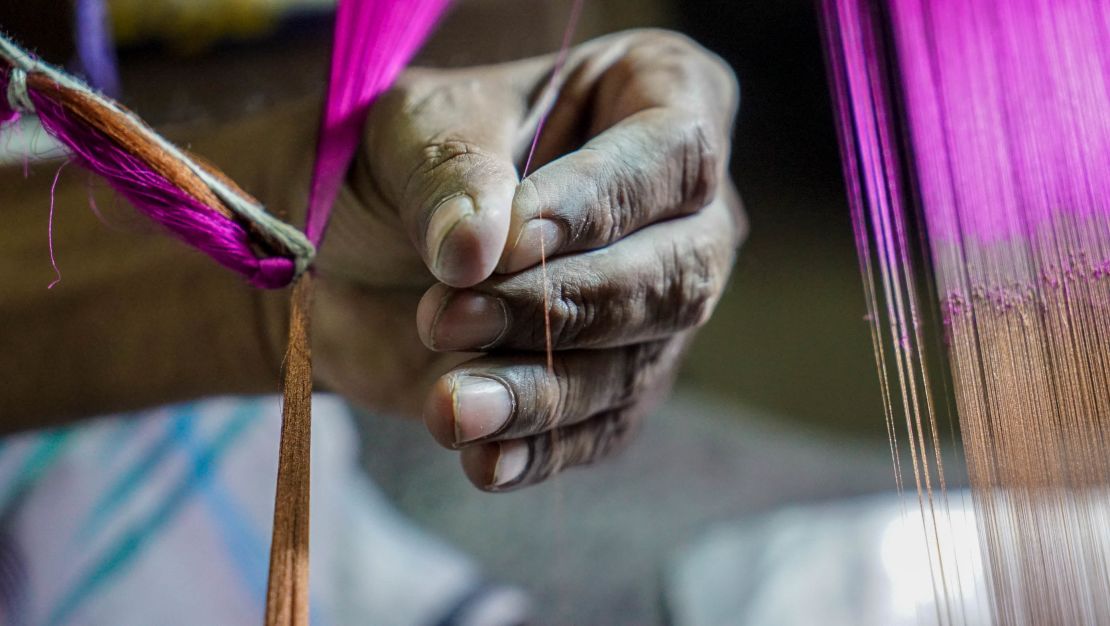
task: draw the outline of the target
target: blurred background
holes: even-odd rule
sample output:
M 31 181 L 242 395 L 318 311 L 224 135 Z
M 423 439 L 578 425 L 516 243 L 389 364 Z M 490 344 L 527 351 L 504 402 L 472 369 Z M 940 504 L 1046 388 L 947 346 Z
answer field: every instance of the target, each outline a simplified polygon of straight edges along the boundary
M 657 413 L 628 454 L 590 471 L 577 471 L 527 492 L 493 496 L 476 492 L 461 476 L 454 455 L 438 449 L 419 424 L 371 415 L 361 419 L 364 467 L 405 515 L 478 559 L 491 578 L 520 585 L 534 596 L 542 624 L 648 624 L 664 622 L 675 601 L 666 588 L 675 563 L 686 547 L 714 528 L 785 507 L 889 490 L 894 483 L 840 168 L 814 6 L 803 0 L 732 1 L 728 0 L 588 0 L 577 40 L 627 28 L 664 27 L 682 31 L 728 60 L 740 78 L 742 99 L 731 168 L 745 202 L 752 227 L 724 299 L 692 349 L 672 400 Z M 122 100 L 156 125 L 213 124 L 321 91 L 329 46 L 330 3 L 325 0 L 109 0 L 117 40 Z M 555 51 L 570 11 L 568 0 L 460 0 L 418 59 L 425 64 L 465 66 Z M 71 4 L 52 1 L 8 3 L 0 12 L 3 27 L 60 65 L 74 57 Z

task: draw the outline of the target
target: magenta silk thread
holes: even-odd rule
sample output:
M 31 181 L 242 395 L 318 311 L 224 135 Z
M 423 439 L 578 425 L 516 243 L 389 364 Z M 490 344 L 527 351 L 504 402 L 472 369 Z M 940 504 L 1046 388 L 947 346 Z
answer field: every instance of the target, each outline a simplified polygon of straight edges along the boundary
M 448 0 L 340 0 L 336 16 L 335 39 L 326 101 L 317 144 L 316 159 L 306 214 L 305 233 L 313 244 L 319 246 L 322 241 L 332 206 L 344 181 L 349 165 L 360 142 L 367 112 L 375 99 L 391 85 L 425 39 L 448 4 Z
M 47 132 L 65 146 L 72 160 L 101 177 L 118 193 L 149 218 L 163 226 L 187 244 L 205 253 L 222 265 L 245 276 L 253 286 L 267 288 L 278 288 L 287 285 L 294 276 L 293 260 L 282 257 L 258 258 L 252 250 L 249 234 L 243 226 L 219 214 L 154 171 L 144 162 L 81 120 L 74 118 L 59 104 L 30 89 L 28 95 L 35 108 L 34 114 Z M 13 120 L 19 115 L 7 106 L 6 98 L 0 98 L 0 119 Z M 8 76 L 0 72 L 0 94 L 8 88 Z
M 1077 232 L 1089 227 L 1110 243 L 1105 221 L 1110 215 L 1110 93 L 1110 14 L 1099 0 L 891 0 L 880 3 L 857 0 L 824 0 L 825 21 L 835 20 L 830 56 L 841 121 L 846 165 L 860 250 L 871 244 L 894 301 L 905 301 L 898 290 L 915 243 L 909 240 L 909 214 L 901 168 L 910 165 L 933 261 L 956 265 L 970 263 L 961 251 L 967 244 L 996 246 L 1043 240 L 1051 227 L 1065 225 Z M 1043 270 L 1040 276 L 1015 275 L 1013 271 L 971 265 L 968 276 L 938 276 L 942 298 L 966 299 L 972 290 L 987 289 L 1001 305 L 1017 289 L 1045 290 L 1059 284 L 1069 259 L 1037 258 L 1029 261 Z M 1084 271 L 1096 279 L 1110 272 L 1110 251 L 1097 241 L 1091 247 Z M 893 50 L 887 50 L 876 25 L 879 4 L 891 23 Z M 912 331 L 914 313 L 893 308 L 889 312 L 904 336 Z M 894 128 L 904 121 L 911 158 L 903 164 Z M 904 103 L 904 120 L 900 119 L 887 82 L 894 80 Z
M 929 565 L 940 623 L 972 623 L 1108 623 L 1110 572 L 1106 564 L 1110 538 L 1086 528 L 1105 528 L 1110 467 L 1105 458 L 1110 409 L 1110 192 L 1110 4 L 1102 0 L 821 0 L 829 67 L 853 223 L 898 488 L 902 490 L 902 453 L 908 453 L 930 550 Z M 943 529 L 948 505 L 937 417 L 945 400 L 959 420 L 987 594 L 980 599 L 952 557 L 951 528 Z M 943 332 L 935 343 L 947 356 L 947 368 L 927 354 L 926 316 L 935 316 Z
M 306 234 L 313 245 L 321 242 L 331 208 L 359 142 L 365 117 L 374 99 L 389 87 L 411 58 L 447 6 L 449 0 L 340 0 L 337 12 L 335 40 L 327 98 L 322 119 L 306 214 Z M 67 148 L 73 161 L 101 176 L 115 191 L 129 200 L 138 210 L 188 244 L 204 252 L 220 264 L 245 276 L 255 287 L 278 288 L 288 285 L 297 275 L 299 261 L 281 256 L 259 256 L 252 247 L 250 235 L 240 221 L 225 217 L 191 196 L 88 124 L 74 117 L 62 106 L 30 89 L 26 94 L 43 128 Z M 0 96 L 0 124 L 17 120 L 21 112 Z M 6 94 L 12 74 L 3 71 L 0 75 L 0 94 Z M 74 79 L 72 84 L 92 92 Z

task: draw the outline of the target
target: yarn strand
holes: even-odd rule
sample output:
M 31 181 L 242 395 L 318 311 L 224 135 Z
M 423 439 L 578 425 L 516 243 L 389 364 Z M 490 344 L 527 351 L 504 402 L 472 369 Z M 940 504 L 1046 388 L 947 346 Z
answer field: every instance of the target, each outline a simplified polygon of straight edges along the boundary
M 265 615 L 265 626 L 306 626 L 309 622 L 309 533 L 312 370 L 310 331 L 310 316 L 313 293 L 313 275 L 307 272 L 294 286 L 291 298 L 288 341 L 284 361 L 282 420 L 279 449 L 269 576 Z
M 370 106 L 393 82 L 434 26 L 448 0 L 341 0 L 337 6 L 335 36 L 327 96 L 321 123 L 305 221 L 305 234 L 313 246 L 319 246 L 324 238 L 332 207 L 362 136 L 363 126 Z M 310 311 L 312 304 L 312 277 L 310 272 L 298 280 L 292 297 L 289 343 L 285 364 L 284 399 L 265 624 L 269 626 L 308 626 L 309 618 L 309 492 L 312 371 L 309 351 Z
M 539 118 L 521 174 L 522 180 L 531 173 L 536 151 L 549 115 L 556 99 L 556 90 L 560 84 L 571 45 L 580 18 L 584 0 L 573 0 L 570 13 L 554 66 L 539 100 L 545 108 Z M 542 299 L 544 328 L 546 364 L 548 372 L 554 372 L 553 346 L 552 339 L 550 297 L 551 285 L 547 265 L 547 253 L 542 236 L 539 240 L 543 297 Z

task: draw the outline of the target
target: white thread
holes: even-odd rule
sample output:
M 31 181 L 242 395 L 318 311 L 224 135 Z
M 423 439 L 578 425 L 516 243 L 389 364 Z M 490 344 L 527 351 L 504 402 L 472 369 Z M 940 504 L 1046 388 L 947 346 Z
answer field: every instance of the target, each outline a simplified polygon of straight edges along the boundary
M 7 98 L 9 106 L 16 111 L 27 113 L 34 113 L 35 109 L 34 105 L 29 96 L 26 80 L 27 80 L 27 73 L 23 69 L 17 68 L 13 68 L 9 74 L 9 81 L 7 87 Z

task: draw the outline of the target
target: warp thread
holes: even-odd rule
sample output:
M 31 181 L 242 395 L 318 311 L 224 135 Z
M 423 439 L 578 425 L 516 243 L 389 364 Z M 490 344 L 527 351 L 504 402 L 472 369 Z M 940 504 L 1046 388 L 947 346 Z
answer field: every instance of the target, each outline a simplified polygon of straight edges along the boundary
M 1110 4 L 1100 0 L 823 0 L 826 45 L 852 216 L 897 485 L 901 491 L 904 464 L 918 493 L 938 624 L 1110 624 L 1110 454 L 1110 205 L 1110 16 Z M 976 544 L 953 541 L 941 440 L 945 400 L 958 423 L 974 509 L 981 574 L 969 581 L 959 552 Z M 939 360 L 932 356 L 932 344 L 948 358 Z M 938 336 L 933 342 L 926 332 L 930 321 Z

